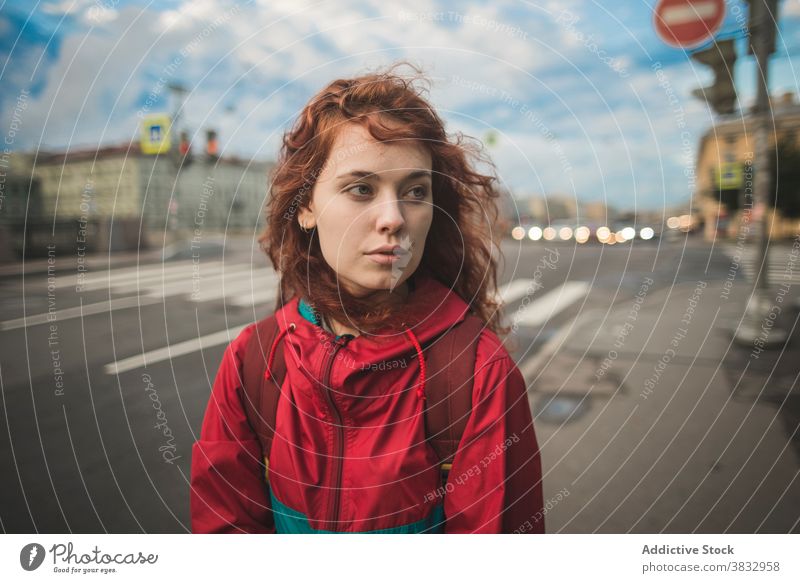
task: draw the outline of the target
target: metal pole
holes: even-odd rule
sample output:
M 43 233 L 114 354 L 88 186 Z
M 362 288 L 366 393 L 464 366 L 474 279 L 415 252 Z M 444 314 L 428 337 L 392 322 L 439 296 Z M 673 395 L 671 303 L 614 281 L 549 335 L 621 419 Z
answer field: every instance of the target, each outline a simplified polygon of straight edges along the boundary
M 758 265 L 753 292 L 748 302 L 744 319 L 735 336 L 738 342 L 760 348 L 782 345 L 787 340 L 787 334 L 775 321 L 770 319 L 773 302 L 769 294 L 769 256 L 770 218 L 769 207 L 772 169 L 770 164 L 771 150 L 769 137 L 772 117 L 769 90 L 769 56 L 772 50 L 772 36 L 776 22 L 776 2 L 769 0 L 750 0 L 751 20 L 751 43 L 756 65 L 756 82 L 757 90 L 756 101 L 752 112 L 753 130 L 755 135 L 754 158 L 754 207 L 758 206 L 762 211 L 760 234 L 757 257 Z
M 769 48 L 766 41 L 766 26 L 769 26 L 767 11 L 762 9 L 753 45 L 756 68 L 756 79 L 757 93 L 753 116 L 755 124 L 754 181 L 755 198 L 763 210 L 761 221 L 759 268 L 757 279 L 757 288 L 766 292 L 769 288 L 768 278 L 769 246 L 769 213 L 766 212 L 769 207 L 769 192 L 771 184 L 769 160 L 770 156 L 769 139 L 770 116 L 769 75 Z M 759 3 L 764 0 L 754 0 Z

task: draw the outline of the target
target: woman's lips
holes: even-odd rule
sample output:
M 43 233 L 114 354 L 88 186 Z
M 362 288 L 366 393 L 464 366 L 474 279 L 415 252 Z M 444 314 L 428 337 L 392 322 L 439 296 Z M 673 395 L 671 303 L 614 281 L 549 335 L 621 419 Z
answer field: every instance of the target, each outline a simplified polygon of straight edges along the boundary
M 376 263 L 382 265 L 392 265 L 401 259 L 405 255 L 409 252 L 402 249 L 397 249 L 392 253 L 373 253 L 367 254 L 367 257 Z

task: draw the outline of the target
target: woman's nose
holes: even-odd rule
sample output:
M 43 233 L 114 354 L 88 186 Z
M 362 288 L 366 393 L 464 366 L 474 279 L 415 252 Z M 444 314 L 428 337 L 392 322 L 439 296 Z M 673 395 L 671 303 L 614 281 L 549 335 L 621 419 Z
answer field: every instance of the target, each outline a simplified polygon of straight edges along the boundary
M 404 226 L 405 222 L 400 201 L 395 198 L 390 201 L 379 201 L 376 210 L 378 214 L 377 221 L 377 227 L 380 232 L 394 233 Z

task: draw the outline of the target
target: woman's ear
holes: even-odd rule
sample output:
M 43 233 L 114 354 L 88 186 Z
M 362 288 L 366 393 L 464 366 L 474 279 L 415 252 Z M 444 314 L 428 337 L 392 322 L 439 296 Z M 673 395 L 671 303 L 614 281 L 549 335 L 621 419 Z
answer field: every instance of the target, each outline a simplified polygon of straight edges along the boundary
M 304 207 L 300 207 L 297 219 L 300 226 L 303 230 L 308 230 L 313 229 L 316 225 L 316 220 L 313 211 L 308 208 Z

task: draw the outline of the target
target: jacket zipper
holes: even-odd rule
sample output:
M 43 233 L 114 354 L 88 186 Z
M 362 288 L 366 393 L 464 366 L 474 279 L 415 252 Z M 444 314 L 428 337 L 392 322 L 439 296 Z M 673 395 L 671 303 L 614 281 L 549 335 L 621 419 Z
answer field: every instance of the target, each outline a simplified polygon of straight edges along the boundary
M 328 403 L 329 408 L 334 418 L 334 461 L 335 467 L 334 478 L 334 487 L 332 491 L 333 501 L 329 505 L 328 520 L 330 530 L 338 530 L 336 523 L 338 519 L 342 473 L 344 441 L 344 431 L 341 414 L 337 408 L 330 392 L 330 379 L 333 363 L 340 348 L 350 339 L 346 336 L 335 340 L 333 349 L 325 365 L 322 388 Z

